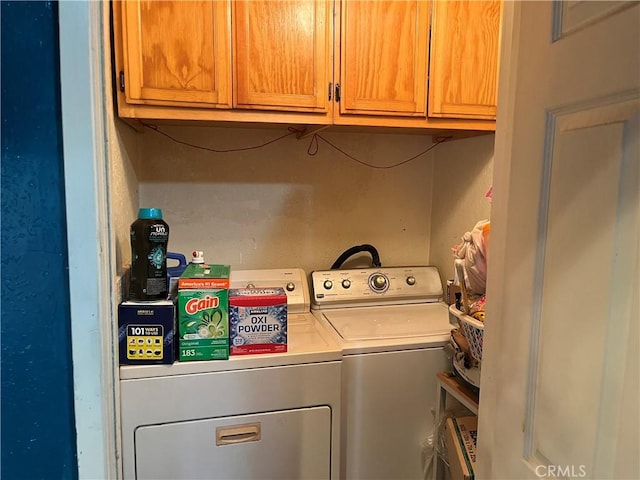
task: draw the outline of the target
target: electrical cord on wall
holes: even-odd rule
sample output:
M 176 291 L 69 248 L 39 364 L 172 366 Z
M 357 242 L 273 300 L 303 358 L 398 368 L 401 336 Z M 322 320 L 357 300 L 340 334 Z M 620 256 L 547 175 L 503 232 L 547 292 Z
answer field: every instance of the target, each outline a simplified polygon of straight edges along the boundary
M 141 121 L 141 124 L 145 127 L 159 134 L 168 138 L 175 143 L 197 149 L 218 153 L 229 153 L 257 149 L 262 148 L 268 145 L 295 134 L 299 138 L 305 131 L 297 129 L 291 127 L 288 128 L 288 133 L 285 134 L 258 145 L 227 149 L 218 149 L 196 145 L 191 143 L 179 140 L 163 131 L 156 125 L 147 123 Z
M 319 149 L 318 140 L 319 139 L 326 143 L 348 158 L 362 165 L 376 169 L 388 169 L 397 167 L 407 163 L 427 153 L 441 143 L 445 142 L 454 137 L 448 136 L 441 136 L 437 137 L 432 145 L 425 150 L 407 159 L 391 165 L 381 166 L 370 164 L 356 158 L 335 145 L 320 135 L 314 132 L 311 142 L 307 151 L 308 155 L 313 156 L 317 154 Z
M 357 158 L 343 150 L 319 134 L 314 132 L 307 149 L 307 155 L 314 156 L 319 152 L 319 139 L 327 144 L 348 158 L 364 166 L 376 169 L 388 169 L 398 167 L 414 160 L 425 154 L 440 144 L 452 139 L 452 136 L 440 136 L 436 137 L 433 144 L 425 150 L 409 158 L 391 165 L 382 166 L 370 164 Z M 295 134 L 297 139 L 301 139 L 306 132 L 306 128 L 300 129 L 293 127 L 288 127 L 288 133 L 284 134 L 273 139 L 258 145 L 226 149 L 217 149 L 198 145 L 183 141 L 176 138 L 163 131 L 156 125 L 141 121 L 142 125 L 156 133 L 169 139 L 175 143 L 197 149 L 218 153 L 228 153 L 252 150 L 262 148 Z

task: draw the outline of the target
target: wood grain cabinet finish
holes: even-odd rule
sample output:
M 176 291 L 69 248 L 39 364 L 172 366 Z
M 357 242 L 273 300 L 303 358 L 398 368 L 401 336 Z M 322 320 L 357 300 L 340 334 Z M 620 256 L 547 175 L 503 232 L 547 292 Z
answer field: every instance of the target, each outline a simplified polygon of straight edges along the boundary
M 152 1 L 115 1 L 114 8 L 121 8 L 123 48 L 124 78 L 126 102 L 131 104 L 170 105 L 189 105 L 212 108 L 231 108 L 230 27 L 230 3 L 226 1 Z
M 432 132 L 449 130 L 490 131 L 495 129 L 498 41 L 501 5 L 499 0 L 246 0 L 162 1 L 129 0 L 112 3 L 116 76 L 124 72 L 124 87 L 116 94 L 121 118 L 278 123 L 423 128 Z
M 497 87 L 501 6 L 501 1 L 477 0 L 454 1 L 450 0 L 435 0 L 433 4 L 429 86 L 429 109 L 428 113 L 429 117 L 458 118 L 495 119 L 497 100 Z
M 345 0 L 340 3 L 341 16 L 339 51 L 339 82 L 341 94 L 339 115 L 359 114 L 416 117 L 426 117 L 427 89 L 427 71 L 429 32 L 429 2 L 421 0 L 402 1 L 362 0 L 355 1 Z
M 232 26 L 233 38 L 233 87 L 235 108 L 298 111 L 329 113 L 331 105 L 328 96 L 328 87 L 332 80 L 332 57 L 331 50 L 333 42 L 332 15 L 333 2 L 328 0 L 275 1 L 255 0 L 235 0 L 233 4 Z

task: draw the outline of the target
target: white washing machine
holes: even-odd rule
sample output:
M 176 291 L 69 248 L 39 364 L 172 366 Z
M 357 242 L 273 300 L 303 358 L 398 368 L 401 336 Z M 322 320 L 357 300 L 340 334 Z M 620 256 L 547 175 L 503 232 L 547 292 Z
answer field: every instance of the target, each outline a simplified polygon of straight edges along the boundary
M 332 330 L 343 351 L 342 378 L 341 477 L 348 480 L 373 479 L 411 480 L 424 478 L 423 444 L 433 434 L 436 393 L 436 373 L 451 367 L 442 347 L 448 343 L 451 328 L 447 306 L 443 301 L 442 283 L 436 268 L 423 266 L 344 270 L 317 271 L 312 273 L 312 312 Z
M 177 362 L 172 365 L 120 366 L 121 432 L 123 478 L 128 479 L 339 479 L 341 348 L 332 335 L 310 312 L 308 282 L 304 271 L 297 269 L 232 271 L 231 286 L 235 288 L 251 284 L 257 287 L 282 286 L 287 291 L 288 311 L 288 353 L 247 355 L 212 361 Z

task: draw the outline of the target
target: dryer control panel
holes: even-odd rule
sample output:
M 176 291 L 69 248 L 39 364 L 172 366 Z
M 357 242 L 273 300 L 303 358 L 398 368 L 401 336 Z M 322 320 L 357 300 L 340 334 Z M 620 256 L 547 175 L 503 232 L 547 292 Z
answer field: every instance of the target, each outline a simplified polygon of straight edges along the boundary
M 288 308 L 289 313 L 305 313 L 310 311 L 309 291 L 306 273 L 302 269 L 294 268 L 288 269 L 239 270 L 232 270 L 230 278 L 231 288 L 264 288 L 281 287 L 286 291 Z
M 443 296 L 443 289 L 438 270 L 433 266 L 417 266 L 413 267 L 399 267 L 313 271 L 312 276 L 312 290 L 311 309 L 315 310 L 353 306 L 391 305 L 409 303 L 424 303 L 441 301 Z

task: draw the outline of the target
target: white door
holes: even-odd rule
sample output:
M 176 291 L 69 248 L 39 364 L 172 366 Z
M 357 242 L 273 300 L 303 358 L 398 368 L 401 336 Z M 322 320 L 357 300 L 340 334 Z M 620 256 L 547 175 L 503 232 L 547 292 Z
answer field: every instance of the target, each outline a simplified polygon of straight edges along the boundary
M 636 2 L 594 2 L 588 1 L 506 2 L 505 6 L 502 63 L 497 124 L 485 339 L 482 370 L 478 440 L 478 478 L 495 479 L 551 478 L 640 479 L 639 358 L 639 204 L 640 5 Z
M 230 416 L 141 426 L 135 429 L 135 480 L 178 480 L 216 480 L 255 480 L 296 479 L 321 480 L 331 478 L 331 408 L 325 405 L 313 407 L 274 411 L 247 415 Z

